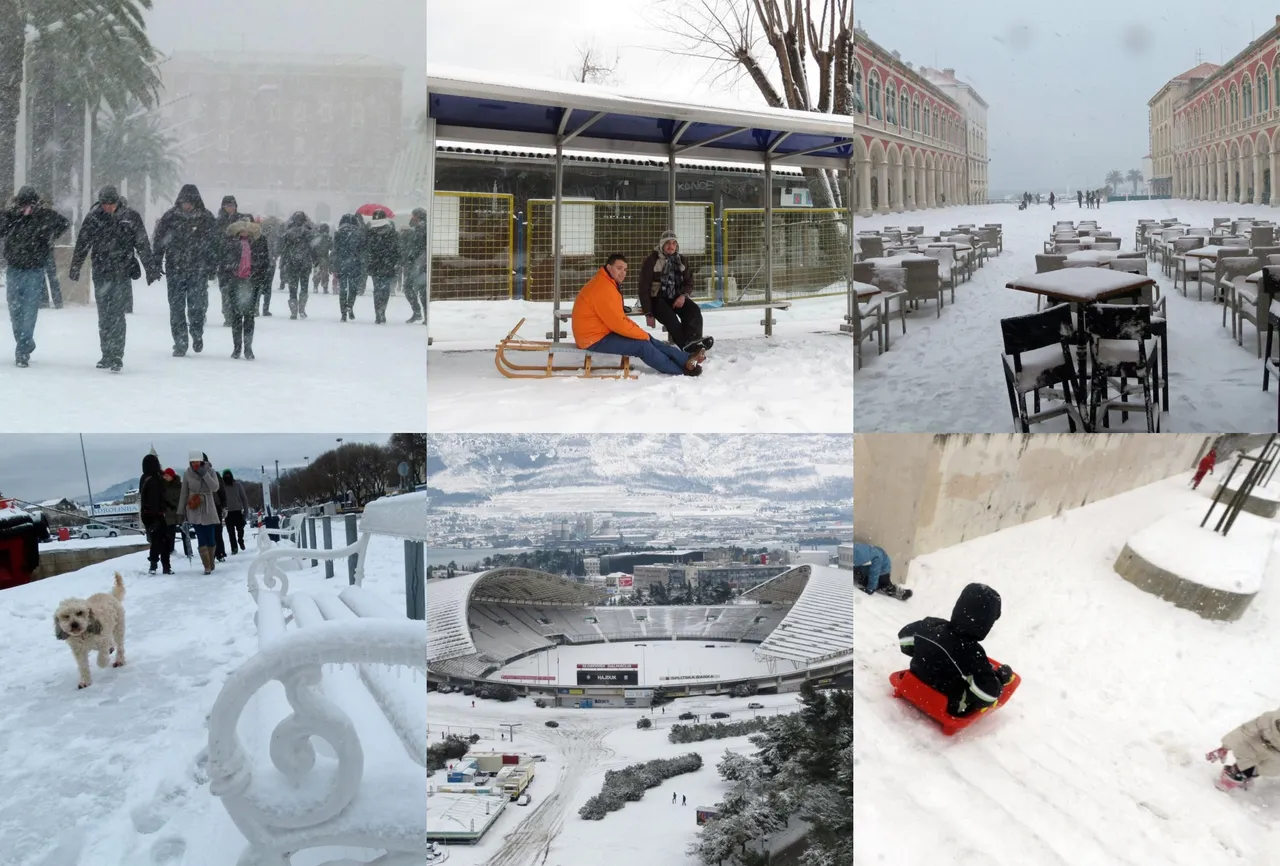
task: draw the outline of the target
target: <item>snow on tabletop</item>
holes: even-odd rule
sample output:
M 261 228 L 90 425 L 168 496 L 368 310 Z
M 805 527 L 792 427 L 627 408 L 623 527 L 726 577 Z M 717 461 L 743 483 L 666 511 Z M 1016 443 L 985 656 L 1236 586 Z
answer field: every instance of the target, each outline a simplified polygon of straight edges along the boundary
M 222 422 L 225 430 L 241 433 L 304 429 L 318 419 L 333 417 L 337 406 L 345 417 L 375 420 L 378 429 L 420 429 L 427 390 L 422 372 L 427 327 L 404 324 L 411 312 L 407 299 L 399 294 L 390 297 L 386 325 L 374 326 L 371 291 L 355 300 L 355 323 L 341 323 L 336 294 L 310 293 L 306 320 L 289 320 L 286 293 L 272 291 L 272 317 L 258 317 L 254 339 L 255 361 L 232 360 L 231 329 L 222 327 L 216 301 L 210 309 L 203 353 L 174 358 L 164 280 L 152 286 L 134 284 L 135 312 L 129 316 L 123 372 L 114 374 L 93 368 L 100 356 L 96 314 L 93 305 L 41 310 L 34 335 L 38 346 L 27 369 L 13 367 L 8 331 L 0 342 L 0 394 L 5 395 L 5 411 L 0 414 L 0 432 L 27 432 L 30 419 L 39 419 L 40 431 L 80 430 L 88 417 L 97 433 L 137 432 L 138 409 L 161 395 L 173 399 L 192 393 L 219 393 L 234 381 L 236 412 L 209 415 L 187 412 L 168 412 L 164 423 L 166 432 L 215 432 L 209 424 Z M 9 318 L 0 291 L 0 321 Z
M 1007 287 L 1019 290 L 1033 290 L 1048 291 L 1060 296 L 1085 301 L 1093 301 L 1101 295 L 1114 291 L 1138 287 L 1151 282 L 1151 278 L 1144 275 L 1113 271 L 1108 269 L 1087 267 L 1061 270 L 1019 277 L 1009 283 Z M 1094 253 L 1076 255 L 1099 255 Z
M 1160 569 L 1207 588 L 1241 594 L 1258 593 L 1276 540 L 1277 523 L 1242 511 L 1226 537 L 1211 530 L 1222 511 L 1218 510 L 1205 527 L 1199 526 L 1208 505 L 1195 505 L 1182 512 L 1166 516 L 1130 537 L 1127 544 L 1140 557 Z
M 881 290 L 873 285 L 855 281 L 854 286 L 855 292 L 858 297 L 863 297 L 878 294 Z
M 225 677 L 257 650 L 253 600 L 245 590 L 250 555 L 230 556 L 206 577 L 198 560 L 174 557 L 175 576 L 147 575 L 146 553 L 141 552 L 0 592 L 0 651 L 8 660 L 0 670 L 0 748 L 5 754 L 5 785 L 0 788 L 0 832 L 7 864 L 101 864 L 181 863 L 185 866 L 234 866 L 245 841 L 211 793 L 201 753 L 208 743 L 206 717 Z M 109 591 L 116 570 L 123 573 L 126 589 L 128 663 L 120 669 L 92 667 L 93 685 L 78 691 L 76 665 L 68 649 L 53 637 L 50 619 L 60 599 Z M 398 610 L 405 609 L 403 548 L 399 539 L 374 537 L 367 552 L 365 586 Z M 365 744 L 367 765 L 377 779 L 394 762 L 398 779 L 406 760 L 401 744 L 390 738 Z M 327 669 L 362 702 L 351 710 L 358 726 L 385 724 L 349 666 Z M 330 593 L 345 587 L 324 579 L 324 564 L 290 573 L 291 588 L 303 592 Z M 293 866 L 314 866 L 328 858 L 306 851 L 292 858 Z M 362 863 L 373 855 L 352 849 Z
M 982 864 L 988 866 L 1151 864 L 1166 866 L 1272 863 L 1280 844 L 1280 780 L 1264 779 L 1243 796 L 1225 796 L 1211 784 L 1221 769 L 1203 760 L 1228 730 L 1280 704 L 1275 660 L 1280 653 L 1280 562 L 1269 562 L 1266 585 L 1239 622 L 1207 621 L 1138 589 L 1115 574 L 1113 564 L 1128 539 L 1160 518 L 1203 504 L 1182 476 L 917 557 L 903 577 L 915 596 L 904 605 L 882 596 L 856 595 L 855 760 L 855 866 L 898 864 Z M 936 724 L 892 696 L 887 677 L 909 660 L 899 652 L 897 633 L 904 623 L 928 615 L 947 615 L 964 584 L 983 581 L 1002 593 L 1002 615 L 983 644 L 988 653 L 1023 674 L 1023 684 L 1009 704 L 953 738 L 942 737 Z M 903 833 L 902 816 L 910 815 L 910 832 Z
M 528 318 L 521 333 L 540 340 L 551 329 L 552 305 L 523 301 L 434 301 L 427 376 L 431 397 L 431 423 L 433 432 L 662 432 L 694 425 L 702 432 L 849 432 L 853 410 L 853 354 L 848 336 L 838 330 L 848 312 L 845 281 L 832 296 L 794 301 L 788 310 L 774 309 L 774 336 L 763 336 L 763 308 L 723 309 L 704 313 L 704 330 L 716 340 L 700 378 L 662 375 L 635 361 L 632 369 L 640 378 L 632 381 L 561 378 L 546 380 L 514 380 L 503 377 L 494 367 L 494 347 L 522 317 Z M 572 307 L 572 293 L 561 304 L 565 311 Z
M 1001 290 L 1008 282 L 1035 272 L 1034 255 L 1040 253 L 1058 214 L 1036 204 L 1024 212 L 1011 203 L 952 207 L 920 211 L 911 217 L 932 234 L 960 223 L 1003 223 L 1003 253 L 990 256 L 939 319 L 932 308 L 907 312 L 907 333 L 894 335 L 892 350 L 868 360 L 856 374 L 856 432 L 945 432 L 1006 433 L 1014 429 L 1002 369 L 989 361 L 1003 350 L 999 320 L 1036 312 L 1037 300 L 1033 293 Z M 1201 301 L 1194 290 L 1185 296 L 1158 267 L 1150 272 L 1168 306 L 1168 335 L 1171 407 L 1162 420 L 1162 431 L 1217 434 L 1224 430 L 1275 430 L 1276 395 L 1260 389 L 1252 325 L 1245 322 L 1243 348 L 1221 324 L 1221 309 L 1206 290 Z M 1179 217 L 1195 226 L 1210 225 L 1214 216 L 1276 216 L 1271 207 L 1182 200 L 1106 202 L 1098 218 L 1128 245 L 1139 218 Z M 1145 416 L 1137 412 L 1124 422 L 1117 413 L 1111 420 L 1112 432 L 1145 432 Z M 857 216 L 858 229 L 877 229 L 903 221 L 904 215 Z M 1037 424 L 1037 433 L 1067 433 L 1067 418 L 1063 416 Z

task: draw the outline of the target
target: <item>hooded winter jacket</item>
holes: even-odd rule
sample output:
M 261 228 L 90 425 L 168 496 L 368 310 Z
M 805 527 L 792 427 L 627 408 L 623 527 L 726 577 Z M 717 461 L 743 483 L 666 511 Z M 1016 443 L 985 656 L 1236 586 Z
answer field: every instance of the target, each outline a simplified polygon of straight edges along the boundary
M 678 294 L 693 295 L 694 281 L 692 269 L 683 255 L 679 252 L 679 242 L 674 232 L 668 231 L 663 233 L 658 243 L 642 264 L 639 277 L 638 293 L 641 307 L 646 315 L 652 315 L 652 299 L 662 294 L 661 282 L 669 257 L 679 273 L 678 284 Z M 677 242 L 676 252 L 670 257 L 666 255 L 662 248 L 669 239 Z
M 879 587 L 880 581 L 886 576 L 891 574 L 891 560 L 887 553 L 881 548 L 873 545 L 862 543 L 854 543 L 853 548 L 853 561 L 855 574 L 861 572 L 865 574 L 866 580 L 864 591 L 869 594 L 875 593 Z
M 219 238 L 219 250 L 217 266 L 219 279 L 225 281 L 234 278 L 241 262 L 242 248 L 240 237 L 243 232 L 250 240 L 251 279 L 256 286 L 270 268 L 269 250 L 260 225 L 254 222 L 250 215 L 241 213 L 236 215 L 235 220 L 226 223 Z
M 400 266 L 400 250 L 398 234 L 394 223 L 388 219 L 377 219 L 372 222 L 367 234 L 366 244 L 368 267 L 368 274 L 373 277 L 388 278 L 396 276 Z
M 64 233 L 71 225 L 66 218 L 40 203 L 39 198 L 33 187 L 24 186 L 16 196 L 13 207 L 0 214 L 0 237 L 5 238 L 5 257 L 10 267 L 23 270 L 44 269 L 55 239 Z M 28 206 L 32 208 L 31 214 L 23 214 L 22 210 Z
M 195 184 L 186 184 L 179 190 L 174 206 L 164 213 L 156 223 L 153 240 L 153 252 L 156 261 L 164 263 L 166 273 L 171 276 L 209 278 L 214 270 L 216 219 L 205 206 Z M 188 202 L 192 205 L 191 211 L 184 211 L 182 205 Z
M 1223 738 L 1222 744 L 1232 752 L 1240 769 L 1256 768 L 1257 775 L 1272 776 L 1280 775 L 1280 709 L 1264 713 L 1233 730 Z
M 572 329 L 576 345 L 580 348 L 588 348 L 598 342 L 610 333 L 616 333 L 624 337 L 647 341 L 650 336 L 624 313 L 620 288 L 605 268 L 601 267 L 594 277 L 582 288 L 575 299 L 572 312 Z
M 193 525 L 215 525 L 220 524 L 216 498 L 220 485 L 218 477 L 211 465 L 207 461 L 201 463 L 198 471 L 188 466 L 183 473 L 180 494 L 180 506 L 183 510 L 185 520 Z M 190 499 L 193 494 L 200 494 L 200 502 L 196 508 L 190 507 Z
M 71 271 L 78 274 L 86 256 L 92 256 L 92 275 L 95 281 L 116 280 L 131 280 L 135 267 L 135 252 L 149 273 L 153 270 L 151 247 L 140 215 L 127 206 L 113 187 L 103 187 L 98 200 L 84 219 L 72 256 Z M 102 205 L 112 203 L 117 205 L 115 213 L 107 213 Z
M 177 525 L 184 522 L 184 510 L 181 498 L 182 480 L 175 474 L 171 480 L 162 474 L 161 479 L 163 483 L 164 495 L 164 513 L 166 524 Z
M 309 275 L 315 259 L 315 251 L 312 244 L 314 236 L 314 227 L 303 212 L 299 211 L 291 216 L 281 235 L 280 248 L 280 259 L 282 271 L 304 271 Z
M 141 522 L 146 526 L 162 521 L 165 511 L 165 491 L 160 462 L 155 454 L 146 454 L 142 461 L 142 473 L 139 483 L 139 506 Z
M 346 214 L 341 219 L 333 241 L 332 270 L 341 277 L 358 278 L 363 274 L 363 257 L 364 253 L 363 236 L 353 214 Z
M 234 478 L 230 470 L 224 470 L 222 477 L 222 488 L 225 492 L 226 510 L 230 512 L 238 511 L 246 514 L 250 509 L 246 490 L 241 482 Z
M 957 716 L 968 715 L 995 704 L 999 700 L 1003 687 L 981 644 L 1001 614 L 1001 598 L 995 590 L 983 584 L 971 583 L 962 590 L 949 621 L 936 617 L 927 617 L 903 627 L 898 633 L 901 651 L 912 658 L 910 670 L 921 682 L 948 697 L 948 713 Z

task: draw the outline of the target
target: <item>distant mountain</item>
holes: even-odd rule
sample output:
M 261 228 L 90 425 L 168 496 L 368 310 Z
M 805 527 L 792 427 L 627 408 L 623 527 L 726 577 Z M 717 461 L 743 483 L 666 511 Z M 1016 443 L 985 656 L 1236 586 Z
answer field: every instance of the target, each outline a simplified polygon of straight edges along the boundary
M 595 486 L 674 493 L 700 493 L 765 497 L 780 501 L 834 501 L 852 498 L 852 436 L 833 435 L 731 435 L 661 434 L 657 435 L 443 434 L 429 436 L 427 468 L 430 499 L 433 504 L 476 504 L 494 494 L 575 486 Z
M 138 475 L 134 477 L 114 484 L 104 489 L 93 493 L 94 503 L 101 503 L 121 499 L 130 491 L 136 489 L 139 480 Z M 229 467 L 237 479 L 247 481 L 260 481 L 260 467 L 246 468 Z M 84 496 L 71 497 L 76 502 L 82 506 L 86 506 L 87 502 Z M 186 467 L 184 465 L 170 467 L 180 474 Z M 217 467 L 219 472 L 228 467 Z

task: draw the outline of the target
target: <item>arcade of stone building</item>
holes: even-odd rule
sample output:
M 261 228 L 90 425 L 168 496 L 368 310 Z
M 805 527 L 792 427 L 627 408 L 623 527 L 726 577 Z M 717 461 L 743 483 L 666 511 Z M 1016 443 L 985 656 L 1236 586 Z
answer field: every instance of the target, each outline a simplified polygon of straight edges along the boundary
M 898 51 L 889 52 L 870 39 L 862 29 L 854 32 L 854 119 L 855 209 L 859 215 L 908 211 L 958 204 L 987 202 L 986 105 L 971 87 L 955 80 L 954 70 L 932 70 L 901 61 Z

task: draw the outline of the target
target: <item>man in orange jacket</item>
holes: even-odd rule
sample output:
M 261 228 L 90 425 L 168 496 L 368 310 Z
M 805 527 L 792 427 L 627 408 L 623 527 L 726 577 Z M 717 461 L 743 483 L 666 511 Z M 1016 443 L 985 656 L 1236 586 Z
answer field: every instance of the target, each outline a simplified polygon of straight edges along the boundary
M 637 357 L 651 368 L 664 374 L 698 376 L 703 371 L 699 363 L 705 356 L 702 351 L 692 355 L 677 347 L 655 340 L 629 318 L 623 308 L 621 286 L 626 277 L 628 265 L 623 255 L 615 253 L 609 256 L 606 263 L 580 291 L 574 301 L 572 316 L 572 328 L 576 345 L 580 348 L 600 353 L 633 356 Z

